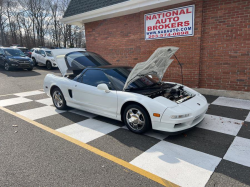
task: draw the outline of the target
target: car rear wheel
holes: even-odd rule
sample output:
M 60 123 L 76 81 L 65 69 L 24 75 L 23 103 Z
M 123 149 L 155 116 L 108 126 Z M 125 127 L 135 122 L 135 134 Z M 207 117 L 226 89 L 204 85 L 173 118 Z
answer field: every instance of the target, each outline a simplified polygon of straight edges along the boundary
M 50 61 L 47 61 L 46 63 L 46 67 L 49 71 L 50 70 L 52 69 L 52 65 Z
M 141 134 L 144 133 L 151 128 L 151 121 L 149 116 L 146 110 L 141 106 L 137 104 L 132 104 L 128 106 L 127 106 L 124 111 L 123 114 L 123 121 L 126 125 L 128 129 L 135 133 Z
M 8 71 L 11 69 L 8 63 L 6 62 L 5 61 L 4 68 L 7 72 Z
M 59 88 L 55 88 L 54 90 L 53 88 L 52 95 L 52 99 L 55 107 L 60 110 L 64 110 L 67 109 L 66 100 L 65 100 L 63 95 L 60 89 Z

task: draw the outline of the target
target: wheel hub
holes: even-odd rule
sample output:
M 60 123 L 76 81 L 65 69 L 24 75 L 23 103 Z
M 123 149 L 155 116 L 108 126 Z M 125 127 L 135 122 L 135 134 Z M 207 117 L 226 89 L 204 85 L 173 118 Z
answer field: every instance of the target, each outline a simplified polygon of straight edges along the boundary
M 134 130 L 139 130 L 143 129 L 143 128 L 145 124 L 145 119 L 143 115 L 140 110 L 136 109 L 137 108 L 132 108 L 128 110 L 126 116 L 126 120 L 129 126 Z
M 5 69 L 8 70 L 9 68 L 9 66 L 7 62 L 5 65 Z
M 131 122 L 135 124 L 138 124 L 139 118 L 139 116 L 135 114 L 133 114 L 130 119 Z
M 59 91 L 55 91 L 53 95 L 54 103 L 56 106 L 60 108 L 61 106 L 62 108 L 63 102 L 63 101 L 61 93 Z

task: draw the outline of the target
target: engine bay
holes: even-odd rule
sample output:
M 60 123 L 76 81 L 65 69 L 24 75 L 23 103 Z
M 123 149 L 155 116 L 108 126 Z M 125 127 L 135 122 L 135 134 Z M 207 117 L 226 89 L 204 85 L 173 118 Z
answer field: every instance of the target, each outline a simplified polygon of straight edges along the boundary
M 184 90 L 183 86 L 179 86 L 177 85 L 171 88 L 168 88 L 155 93 L 153 93 L 148 97 L 153 98 L 160 96 L 162 96 L 168 99 L 177 103 L 181 103 L 193 97 L 193 95 L 192 95 L 186 91 Z
M 185 90 L 183 86 L 180 86 L 176 84 L 164 83 L 160 83 L 159 85 L 153 88 L 144 89 L 138 90 L 134 90 L 132 91 L 149 97 L 153 99 L 154 98 L 161 96 L 166 98 L 178 104 L 190 99 L 196 95 L 194 95 L 186 91 Z

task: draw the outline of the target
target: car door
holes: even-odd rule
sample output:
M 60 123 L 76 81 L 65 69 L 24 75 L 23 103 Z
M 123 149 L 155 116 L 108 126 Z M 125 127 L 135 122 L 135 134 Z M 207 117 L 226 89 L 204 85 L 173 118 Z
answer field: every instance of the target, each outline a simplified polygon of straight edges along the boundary
M 75 101 L 76 102 L 85 110 L 110 117 L 116 118 L 117 106 L 117 94 L 116 90 L 114 90 L 111 83 L 107 77 L 102 70 L 98 69 L 89 69 L 79 78 L 78 82 L 76 81 L 74 86 L 73 89 L 73 97 Z M 102 83 L 107 84 L 110 90 L 110 92 L 108 93 L 102 90 L 97 89 L 97 85 L 101 84 Z
M 40 54 L 39 58 L 39 62 L 46 65 L 46 54 L 44 50 L 40 50 L 39 52 Z
M 40 62 L 39 59 L 40 54 L 39 49 L 35 49 L 34 52 L 33 57 L 37 60 L 35 61 Z

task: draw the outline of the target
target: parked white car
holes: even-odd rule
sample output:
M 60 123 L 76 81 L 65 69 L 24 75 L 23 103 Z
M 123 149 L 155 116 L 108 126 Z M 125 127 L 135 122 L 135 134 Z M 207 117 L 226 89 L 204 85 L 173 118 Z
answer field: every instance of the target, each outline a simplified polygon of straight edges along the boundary
M 58 67 L 56 61 L 53 56 L 51 52 L 53 51 L 51 49 L 41 48 L 34 48 L 32 49 L 32 53 L 31 57 L 33 60 L 35 64 L 35 65 L 39 65 L 46 66 L 46 68 L 50 70 L 51 69 L 54 67 Z
M 143 133 L 152 128 L 158 130 L 170 132 L 177 132 L 189 129 L 195 126 L 204 119 L 208 106 L 206 98 L 194 90 L 178 83 L 168 82 L 163 82 L 162 79 L 165 72 L 173 60 L 171 58 L 178 49 L 177 47 L 163 47 L 157 49 L 146 62 L 138 63 L 134 68 L 125 66 L 116 66 L 109 63 L 99 55 L 79 49 L 63 49 L 53 50 L 52 54 L 55 58 L 63 77 L 60 77 L 49 73 L 44 80 L 44 91 L 51 97 L 56 108 L 60 110 L 65 110 L 68 106 L 118 120 L 123 121 L 130 130 L 136 133 Z M 159 81 L 152 79 L 149 75 L 157 76 Z

